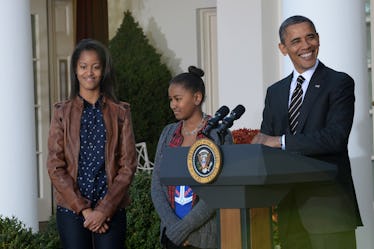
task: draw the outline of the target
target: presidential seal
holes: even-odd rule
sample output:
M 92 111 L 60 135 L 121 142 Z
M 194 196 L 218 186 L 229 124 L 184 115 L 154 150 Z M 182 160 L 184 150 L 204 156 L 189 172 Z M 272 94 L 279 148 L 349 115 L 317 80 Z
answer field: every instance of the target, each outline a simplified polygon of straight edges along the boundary
M 198 140 L 190 147 L 187 158 L 187 163 L 189 172 L 193 179 L 200 183 L 209 183 L 215 180 L 220 172 L 221 168 L 222 159 L 220 149 L 212 140 L 205 138 L 202 139 Z

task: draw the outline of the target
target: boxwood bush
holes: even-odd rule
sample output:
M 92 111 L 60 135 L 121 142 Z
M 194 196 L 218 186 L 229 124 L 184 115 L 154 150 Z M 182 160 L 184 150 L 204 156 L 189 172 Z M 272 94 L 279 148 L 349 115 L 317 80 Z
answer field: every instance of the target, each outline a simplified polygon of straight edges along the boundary
M 132 199 L 132 203 L 127 209 L 127 225 L 126 244 L 123 248 L 132 249 L 160 249 L 159 236 L 159 219 L 153 207 L 150 194 L 151 175 L 147 173 L 136 173 L 134 181 L 130 189 Z M 46 227 L 37 233 L 33 233 L 30 228 L 28 228 L 15 217 L 8 218 L 0 216 L 0 249 L 57 249 L 62 248 L 57 230 L 55 216 L 52 216 Z
M 54 217 L 51 218 L 45 230 L 38 233 L 32 233 L 31 228 L 26 228 L 24 224 L 19 221 L 16 217 L 4 217 L 0 216 L 0 249 L 57 249 L 62 248 L 58 236 Z
M 156 148 L 159 136 L 164 126 L 174 120 L 172 113 L 169 107 L 167 91 L 168 87 L 168 83 L 172 77 L 170 72 L 166 65 L 161 62 L 161 56 L 149 42 L 139 25 L 134 19 L 129 11 L 125 12 L 123 21 L 115 36 L 109 41 L 109 49 L 111 53 L 118 80 L 116 92 L 119 99 L 129 102 L 131 105 L 132 118 L 135 136 L 137 142 L 146 142 L 150 158 L 154 158 Z
M 159 231 L 160 221 L 152 203 L 150 192 L 151 179 L 151 175 L 147 173 L 137 173 L 135 176 L 134 181 L 130 190 L 130 195 L 132 199 L 132 203 L 127 210 L 127 226 L 126 249 L 133 249 L 138 248 L 145 249 L 156 249 L 160 248 L 159 235 Z

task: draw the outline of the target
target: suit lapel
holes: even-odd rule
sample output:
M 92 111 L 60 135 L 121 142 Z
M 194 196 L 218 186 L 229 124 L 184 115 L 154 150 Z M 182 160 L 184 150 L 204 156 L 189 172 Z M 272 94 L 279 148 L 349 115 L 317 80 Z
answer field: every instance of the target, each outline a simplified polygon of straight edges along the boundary
M 289 122 L 288 109 L 290 90 L 290 85 L 293 77 L 293 73 L 292 73 L 282 81 L 284 81 L 284 83 L 280 85 L 283 87 L 280 89 L 279 98 L 280 98 L 278 104 L 279 102 L 279 109 L 280 107 L 279 113 L 287 113 L 287 115 L 283 115 L 282 121 L 282 125 L 283 124 L 280 132 L 284 132 L 284 129 L 286 129 L 286 133 L 290 133 Z
M 318 95 L 323 91 L 324 85 L 325 66 L 320 62 L 310 81 L 300 110 L 299 123 L 297 127 L 297 133 L 301 132 L 305 124 L 307 118 L 313 107 Z

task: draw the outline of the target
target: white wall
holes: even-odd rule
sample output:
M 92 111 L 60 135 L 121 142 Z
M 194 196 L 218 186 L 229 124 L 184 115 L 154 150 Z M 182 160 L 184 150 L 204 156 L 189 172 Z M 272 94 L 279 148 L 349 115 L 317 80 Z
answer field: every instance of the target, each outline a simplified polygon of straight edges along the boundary
M 190 0 L 186 1 L 166 0 L 161 1 L 157 0 L 113 0 L 108 1 L 109 21 L 109 32 L 110 38 L 114 36 L 116 31 L 122 22 L 124 10 L 130 10 L 135 19 L 140 25 L 153 46 L 159 51 L 162 56 L 163 60 L 174 74 L 186 71 L 189 65 L 198 65 L 198 48 L 197 33 L 196 29 L 197 25 L 197 21 L 196 12 L 198 8 L 207 8 L 216 6 L 216 0 Z
M 278 4 L 274 4 L 273 0 L 264 0 L 248 1 L 244 0 L 222 1 L 218 0 L 217 16 L 218 28 L 218 57 L 219 105 L 227 105 L 231 110 L 238 104 L 243 104 L 247 110 L 240 120 L 236 121 L 233 128 L 245 127 L 250 128 L 260 128 L 266 86 L 271 84 L 279 78 L 279 56 L 277 36 L 279 13 Z M 150 0 L 112 0 L 108 2 L 109 14 L 109 34 L 112 38 L 122 21 L 124 11 L 129 9 L 142 28 L 152 44 L 162 55 L 164 60 L 173 73 L 178 73 L 186 70 L 189 65 L 198 65 L 198 53 L 196 13 L 197 8 L 216 7 L 216 0 L 200 0 L 184 1 L 166 0 L 162 1 Z
M 267 86 L 275 81 L 279 79 L 279 53 L 277 47 L 278 5 L 266 0 L 254 0 L 250 1 L 244 0 L 234 0 L 230 1 L 222 0 L 217 0 L 218 34 L 218 46 L 219 90 L 220 94 L 219 101 L 221 105 L 226 104 L 232 109 L 238 104 L 243 104 L 246 108 L 246 112 L 240 119 L 235 122 L 233 128 L 240 128 L 244 127 L 253 129 L 260 128 L 262 117 L 262 113 Z

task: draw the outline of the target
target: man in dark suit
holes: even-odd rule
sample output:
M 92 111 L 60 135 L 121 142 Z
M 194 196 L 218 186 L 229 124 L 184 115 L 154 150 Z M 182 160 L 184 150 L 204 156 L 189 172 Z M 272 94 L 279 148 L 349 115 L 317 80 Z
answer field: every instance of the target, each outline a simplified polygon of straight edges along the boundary
M 258 143 L 311 157 L 337 165 L 338 169 L 336 181 L 323 183 L 316 186 L 305 184 L 290 192 L 281 202 L 278 207 L 280 237 L 283 249 L 356 249 L 355 228 L 362 225 L 351 174 L 351 170 L 347 146 L 354 115 L 354 80 L 345 73 L 335 71 L 327 67 L 317 59 L 319 47 L 319 36 L 312 21 L 302 16 L 292 16 L 284 21 L 279 30 L 280 41 L 279 48 L 283 55 L 288 55 L 294 66 L 293 72 L 287 77 L 268 87 L 260 132 L 251 143 Z

